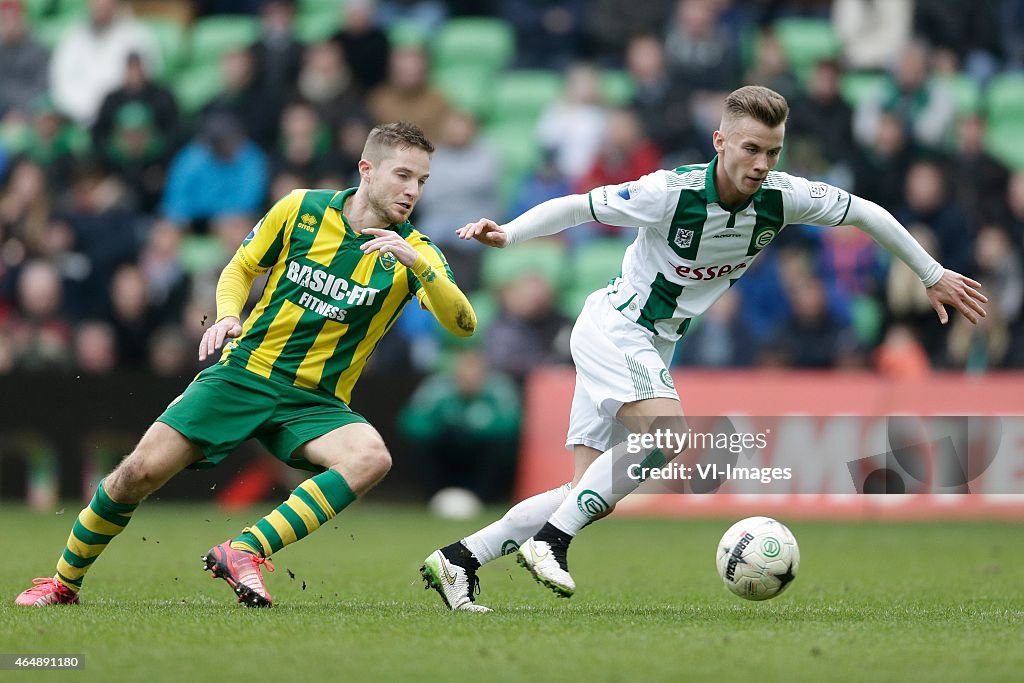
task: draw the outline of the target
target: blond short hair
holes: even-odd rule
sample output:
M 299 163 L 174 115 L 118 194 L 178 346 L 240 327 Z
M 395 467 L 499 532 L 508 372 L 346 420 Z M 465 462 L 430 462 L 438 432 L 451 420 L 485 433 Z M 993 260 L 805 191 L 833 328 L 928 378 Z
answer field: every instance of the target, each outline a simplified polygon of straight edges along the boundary
M 387 150 L 417 148 L 425 151 L 429 155 L 435 151 L 435 147 L 427 138 L 424 133 L 417 125 L 407 122 L 396 122 L 377 125 L 369 132 L 361 157 L 377 165 L 385 158 Z
M 721 126 L 722 130 L 744 117 L 749 117 L 761 123 L 770 128 L 774 128 L 785 123 L 789 113 L 789 106 L 785 98 L 774 90 L 761 86 L 744 86 L 734 91 L 727 96 L 724 102 Z

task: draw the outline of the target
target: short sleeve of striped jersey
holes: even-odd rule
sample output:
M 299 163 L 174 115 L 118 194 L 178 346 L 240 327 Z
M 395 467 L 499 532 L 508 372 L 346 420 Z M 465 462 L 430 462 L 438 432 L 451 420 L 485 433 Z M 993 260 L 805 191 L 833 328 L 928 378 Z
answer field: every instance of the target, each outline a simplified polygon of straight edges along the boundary
M 775 181 L 782 192 L 786 224 L 804 224 L 820 226 L 837 226 L 842 224 L 849 210 L 851 199 L 850 193 L 832 185 L 778 172 L 778 177 Z
M 280 255 L 283 247 L 284 233 L 292 222 L 304 195 L 305 190 L 295 190 L 276 202 L 268 212 L 254 227 L 244 240 L 237 252 L 236 257 L 247 270 L 260 275 L 270 268 Z
M 655 227 L 663 223 L 669 210 L 669 193 L 666 172 L 660 170 L 633 181 L 619 185 L 609 185 L 596 188 L 587 193 L 591 212 L 595 220 L 603 224 L 626 227 Z

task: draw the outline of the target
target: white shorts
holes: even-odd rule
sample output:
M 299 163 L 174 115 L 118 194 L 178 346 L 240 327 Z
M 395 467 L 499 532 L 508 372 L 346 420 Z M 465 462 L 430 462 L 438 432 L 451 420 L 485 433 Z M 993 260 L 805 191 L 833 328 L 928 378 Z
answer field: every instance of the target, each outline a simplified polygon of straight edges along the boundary
M 662 339 L 625 317 L 612 306 L 605 290 L 599 290 L 588 297 L 572 331 L 570 346 L 576 369 L 576 381 L 570 417 L 566 446 L 584 445 L 603 451 L 626 439 L 629 431 L 617 421 L 615 416 L 623 404 L 651 398 L 679 399 L 668 370 L 676 343 Z

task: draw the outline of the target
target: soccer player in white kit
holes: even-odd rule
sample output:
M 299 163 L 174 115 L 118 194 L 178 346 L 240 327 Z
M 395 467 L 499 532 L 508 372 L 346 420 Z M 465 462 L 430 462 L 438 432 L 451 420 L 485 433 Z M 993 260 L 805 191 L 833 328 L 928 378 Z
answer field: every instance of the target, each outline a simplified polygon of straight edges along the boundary
M 661 426 L 685 433 L 683 410 L 667 369 L 675 344 L 691 322 L 721 296 L 787 224 L 856 225 L 916 272 L 942 324 L 949 321 L 944 305 L 951 305 L 974 324 L 985 314 L 980 284 L 956 272 L 943 269 L 884 208 L 836 187 L 774 171 L 783 145 L 788 106 L 782 95 L 761 86 L 746 86 L 726 97 L 720 128 L 712 136 L 717 155 L 709 163 L 658 171 L 624 185 L 599 187 L 584 195 L 572 195 L 544 202 L 504 226 L 484 218 L 457 230 L 460 237 L 500 248 L 593 220 L 609 225 L 639 227 L 637 238 L 625 251 L 621 276 L 588 298 L 572 332 L 571 349 L 577 376 L 566 445 L 574 450 L 575 472 L 573 482 L 521 501 L 496 522 L 429 555 L 420 571 L 428 586 L 436 589 L 450 610 L 490 611 L 473 599 L 479 585 L 475 570 L 496 557 L 518 551 L 518 561 L 555 593 L 568 598 L 576 590 L 566 562 L 569 543 L 583 526 L 610 513 L 615 504 L 642 482 L 621 476 L 631 464 L 660 466 L 680 453 L 645 449 L 628 456 L 619 446 L 627 434 Z

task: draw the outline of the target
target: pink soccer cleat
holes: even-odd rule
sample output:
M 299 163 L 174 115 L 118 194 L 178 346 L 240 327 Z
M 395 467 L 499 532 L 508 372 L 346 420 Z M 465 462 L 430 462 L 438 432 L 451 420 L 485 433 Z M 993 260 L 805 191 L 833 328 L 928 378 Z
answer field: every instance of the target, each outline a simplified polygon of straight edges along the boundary
M 212 578 L 223 578 L 238 596 L 238 601 L 249 607 L 272 607 L 272 599 L 265 586 L 259 565 L 266 565 L 269 571 L 274 571 L 273 565 L 265 558 L 248 552 L 232 549 L 229 540 L 212 548 L 202 557 L 204 569 L 212 572 Z
M 28 606 L 43 606 L 63 604 L 79 604 L 78 594 L 53 577 L 33 578 L 33 586 L 20 594 L 15 601 L 15 605 Z

